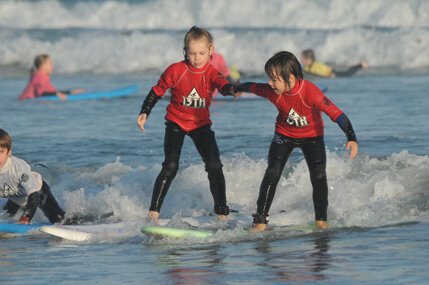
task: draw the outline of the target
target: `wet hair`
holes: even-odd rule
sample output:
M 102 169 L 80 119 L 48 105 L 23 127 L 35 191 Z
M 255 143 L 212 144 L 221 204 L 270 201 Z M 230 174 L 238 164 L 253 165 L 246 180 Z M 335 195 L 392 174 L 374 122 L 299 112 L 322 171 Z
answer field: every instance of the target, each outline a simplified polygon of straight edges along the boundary
M 184 41 L 184 45 L 183 50 L 185 59 L 186 61 L 188 57 L 187 52 L 188 47 L 190 42 L 194 40 L 206 39 L 209 49 L 213 44 L 213 38 L 211 34 L 205 29 L 197 26 L 193 26 L 187 33 L 185 36 Z
M 33 65 L 30 70 L 30 75 L 34 75 L 32 74 L 37 71 L 43 63 L 45 63 L 50 57 L 49 55 L 45 54 L 39 54 L 41 55 L 37 55 L 34 60 Z
M 8 151 L 11 150 L 12 146 L 12 140 L 8 133 L 2 129 L 0 129 L 0 148 L 6 148 Z
M 302 69 L 301 65 L 295 55 L 290 52 L 286 51 L 282 51 L 277 53 L 268 60 L 265 65 L 265 72 L 270 79 L 280 77 L 288 84 L 290 90 L 291 90 L 289 81 L 290 75 L 294 75 L 294 76 L 298 81 L 302 81 L 303 77 Z
M 301 54 L 302 56 L 303 57 L 311 59 L 313 61 L 315 61 L 315 54 L 313 49 L 305 49 L 307 50 L 303 50 Z

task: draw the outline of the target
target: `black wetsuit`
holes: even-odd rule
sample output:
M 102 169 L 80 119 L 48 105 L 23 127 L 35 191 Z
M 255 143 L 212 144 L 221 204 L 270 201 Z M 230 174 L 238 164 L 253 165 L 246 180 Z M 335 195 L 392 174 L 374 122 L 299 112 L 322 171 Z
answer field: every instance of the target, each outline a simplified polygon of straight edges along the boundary
M 64 219 L 65 213 L 58 204 L 49 187 L 47 183 L 44 180 L 41 190 L 33 193 L 28 197 L 27 204 L 24 208 L 24 212 L 22 216 L 28 218 L 29 222 L 32 219 L 38 207 L 40 208 L 51 223 L 58 223 Z M 14 216 L 21 207 L 9 199 L 3 208 L 10 216 Z
M 208 173 L 208 177 L 210 185 L 210 189 L 214 200 L 214 210 L 216 214 L 223 215 L 228 215 L 229 210 L 226 204 L 225 185 L 225 180 L 222 169 L 223 166 L 220 160 L 220 156 L 217 144 L 215 138 L 215 134 L 211 129 L 211 125 L 204 126 L 189 132 L 183 131 L 177 124 L 167 120 L 164 141 L 164 147 L 165 159 L 162 165 L 162 169 L 156 180 L 153 191 L 150 211 L 154 211 L 159 212 L 165 197 L 172 181 L 176 175 L 179 167 L 179 160 L 185 135 L 188 135 L 193 141 L 205 164 L 205 168 Z

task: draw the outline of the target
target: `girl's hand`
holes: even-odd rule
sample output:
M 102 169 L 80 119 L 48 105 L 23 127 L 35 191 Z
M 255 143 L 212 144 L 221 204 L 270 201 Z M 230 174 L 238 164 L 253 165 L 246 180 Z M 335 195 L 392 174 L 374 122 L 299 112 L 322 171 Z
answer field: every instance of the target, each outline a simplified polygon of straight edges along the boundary
M 78 89 L 74 89 L 70 91 L 70 94 L 76 94 L 83 93 L 86 91 L 84 89 L 80 88 Z
M 67 99 L 67 94 L 62 92 L 57 92 L 56 95 L 61 99 L 59 100 L 66 101 Z
M 144 125 L 147 119 L 147 114 L 143 113 L 144 114 L 139 115 L 137 122 L 137 123 L 139 127 L 144 133 L 145 129 L 144 131 Z
M 350 159 L 352 159 L 357 155 L 358 151 L 358 146 L 357 142 L 353 141 L 348 141 L 348 142 L 346 146 L 346 150 L 351 150 L 350 153 Z

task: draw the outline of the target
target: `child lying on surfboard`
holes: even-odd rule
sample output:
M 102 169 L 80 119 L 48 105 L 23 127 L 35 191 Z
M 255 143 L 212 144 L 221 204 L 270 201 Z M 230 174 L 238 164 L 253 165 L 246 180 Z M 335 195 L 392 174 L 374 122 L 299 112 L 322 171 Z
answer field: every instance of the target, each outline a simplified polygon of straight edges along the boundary
M 37 97 L 47 96 L 51 96 L 56 95 L 62 100 L 67 100 L 67 94 L 74 94 L 83 93 L 85 89 L 75 89 L 67 91 L 59 91 L 55 89 L 51 83 L 49 76 L 53 71 L 54 67 L 53 62 L 50 56 L 45 54 L 42 54 L 35 57 L 33 66 L 30 70 L 30 79 L 28 84 L 18 99 L 20 100 L 33 99 Z

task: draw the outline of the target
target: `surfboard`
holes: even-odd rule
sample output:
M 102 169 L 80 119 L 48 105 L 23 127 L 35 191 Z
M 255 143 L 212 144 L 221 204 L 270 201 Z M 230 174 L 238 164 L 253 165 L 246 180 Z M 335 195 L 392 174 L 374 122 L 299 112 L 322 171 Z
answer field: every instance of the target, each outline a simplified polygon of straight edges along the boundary
M 43 224 L 36 224 L 26 225 L 18 224 L 4 223 L 0 223 L 0 233 L 5 233 L 20 234 L 24 234 L 30 231 L 30 230 L 37 229 L 43 226 Z
M 133 85 L 122 88 L 108 91 L 92 92 L 85 93 L 73 94 L 67 96 L 67 101 L 87 100 L 105 98 L 112 98 L 126 96 L 131 94 L 137 91 L 139 87 L 137 86 L 139 85 Z M 59 97 L 57 96 L 45 96 L 41 97 L 37 97 L 32 100 L 47 101 L 61 101 Z
M 141 229 L 142 233 L 149 235 L 156 236 L 160 236 L 178 238 L 206 238 L 214 235 L 215 233 L 216 232 L 204 231 L 200 230 L 182 229 L 168 227 L 158 226 L 143 226 Z
M 98 237 L 108 237 L 113 235 L 124 234 L 127 232 L 125 223 L 115 223 L 113 224 L 84 225 L 75 226 L 59 225 L 52 225 L 44 226 L 40 227 L 40 231 L 48 234 L 54 236 L 67 240 L 76 241 L 83 241 Z
M 195 230 L 189 229 L 182 229 L 160 226 L 143 226 L 141 229 L 142 233 L 151 236 L 156 236 L 174 238 L 180 239 L 199 238 L 208 238 L 213 236 L 218 232 L 214 231 Z M 273 235 L 280 234 L 283 232 L 304 232 L 317 230 L 313 222 L 312 224 L 298 225 L 294 225 L 278 227 L 255 233 L 252 233 L 245 229 L 231 230 L 232 235 L 238 238 L 248 238 L 251 234 L 258 235 Z

